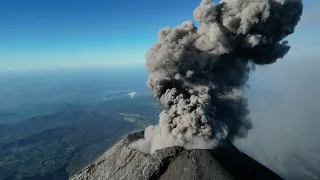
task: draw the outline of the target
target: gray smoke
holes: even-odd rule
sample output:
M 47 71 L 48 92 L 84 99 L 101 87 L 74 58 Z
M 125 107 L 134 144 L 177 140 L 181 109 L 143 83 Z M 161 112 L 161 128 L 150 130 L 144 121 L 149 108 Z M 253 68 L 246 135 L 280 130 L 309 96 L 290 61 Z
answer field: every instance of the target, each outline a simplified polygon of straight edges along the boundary
M 146 55 L 146 66 L 150 74 L 147 84 L 155 98 L 161 102 L 165 108 L 159 115 L 159 125 L 146 127 L 144 138 L 132 143 L 130 147 L 146 153 L 152 153 L 158 149 L 174 146 L 181 146 L 187 149 L 207 149 L 214 148 L 222 141 L 227 139 L 232 140 L 237 137 L 245 138 L 252 127 L 251 121 L 248 115 L 247 101 L 242 95 L 251 70 L 257 65 L 273 64 L 278 58 L 283 58 L 290 48 L 287 41 L 282 41 L 286 36 L 293 33 L 302 13 L 303 6 L 301 0 L 223 0 L 218 4 L 213 3 L 212 0 L 203 0 L 200 5 L 194 11 L 194 19 L 200 23 L 200 28 L 196 27 L 192 21 L 186 21 L 174 28 L 165 27 L 158 32 L 158 43 L 153 46 Z

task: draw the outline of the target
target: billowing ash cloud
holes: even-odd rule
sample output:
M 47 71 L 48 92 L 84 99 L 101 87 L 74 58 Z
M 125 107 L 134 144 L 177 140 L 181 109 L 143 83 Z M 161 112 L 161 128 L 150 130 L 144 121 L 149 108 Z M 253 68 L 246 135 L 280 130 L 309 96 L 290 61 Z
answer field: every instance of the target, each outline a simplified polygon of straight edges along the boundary
M 252 127 L 246 100 L 242 95 L 243 89 L 247 82 L 250 71 L 257 65 L 273 64 L 278 58 L 283 58 L 290 48 L 287 41 L 281 41 L 288 35 L 293 33 L 302 13 L 303 6 L 301 0 L 222 0 L 219 4 L 215 4 L 210 0 L 203 0 L 200 5 L 194 11 L 194 18 L 201 24 L 198 29 L 192 21 L 186 21 L 174 28 L 165 27 L 158 32 L 158 43 L 153 46 L 146 55 L 147 61 L 146 65 L 150 74 L 147 84 L 155 98 L 161 102 L 166 109 L 161 112 L 158 125 L 145 128 L 145 138 L 132 143 L 130 147 L 144 152 L 151 153 L 158 149 L 173 146 L 180 146 L 190 149 L 201 149 L 214 148 L 222 141 L 227 139 L 232 140 L 237 137 L 246 137 L 248 132 Z

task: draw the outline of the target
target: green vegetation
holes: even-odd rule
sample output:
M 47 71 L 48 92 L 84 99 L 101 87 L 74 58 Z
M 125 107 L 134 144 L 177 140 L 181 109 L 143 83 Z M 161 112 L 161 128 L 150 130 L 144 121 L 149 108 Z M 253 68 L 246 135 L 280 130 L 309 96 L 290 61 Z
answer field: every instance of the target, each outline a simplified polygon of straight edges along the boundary
M 144 128 L 151 124 L 155 124 L 157 123 L 157 119 L 155 117 L 142 116 L 138 114 L 130 113 L 119 113 L 122 117 L 125 120 L 129 122 L 135 123 L 139 128 Z
M 28 179 L 40 180 L 45 179 L 56 179 L 63 180 L 74 174 L 97 158 L 110 147 L 127 134 L 137 130 L 140 130 L 149 125 L 156 123 L 158 111 L 151 108 L 147 105 L 130 105 L 128 100 L 127 104 L 122 102 L 117 104 L 103 104 L 93 110 L 82 109 L 74 108 L 69 105 L 63 108 L 62 110 L 52 114 L 43 116 L 37 116 L 15 124 L 0 124 L 0 180 L 19 179 L 25 180 Z M 121 107 L 125 104 L 127 108 Z M 128 110 L 124 114 L 123 110 Z

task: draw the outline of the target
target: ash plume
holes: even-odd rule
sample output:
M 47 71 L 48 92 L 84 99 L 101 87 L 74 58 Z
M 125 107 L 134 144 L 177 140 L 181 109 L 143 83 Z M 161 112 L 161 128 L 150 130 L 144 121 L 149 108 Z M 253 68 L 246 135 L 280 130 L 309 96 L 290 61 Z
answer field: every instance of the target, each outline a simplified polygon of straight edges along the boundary
M 147 84 L 153 95 L 166 108 L 159 114 L 159 124 L 155 126 L 150 126 L 145 129 L 144 138 L 130 144 L 130 147 L 146 153 L 152 153 L 158 149 L 174 146 L 179 146 L 189 149 L 209 149 L 214 148 L 222 141 L 227 139 L 232 140 L 237 137 L 243 138 L 247 136 L 249 130 L 253 127 L 249 115 L 247 101 L 242 95 L 244 89 L 250 73 L 256 65 L 272 64 L 287 54 L 290 48 L 287 41 L 282 40 L 287 36 L 293 33 L 302 13 L 303 7 L 301 0 L 222 0 L 217 5 L 211 0 L 202 0 L 201 5 L 194 10 L 194 19 L 200 23 L 200 28 L 196 27 L 192 21 L 186 21 L 173 28 L 165 27 L 158 32 L 158 43 L 153 46 L 146 55 L 146 66 L 150 74 Z

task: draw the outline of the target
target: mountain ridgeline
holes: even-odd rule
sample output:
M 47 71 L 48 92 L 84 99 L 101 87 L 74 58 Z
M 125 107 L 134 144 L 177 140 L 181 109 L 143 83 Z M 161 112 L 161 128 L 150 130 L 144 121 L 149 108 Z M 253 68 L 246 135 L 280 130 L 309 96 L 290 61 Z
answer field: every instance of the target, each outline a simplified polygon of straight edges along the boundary
M 31 180 L 48 180 L 53 179 L 62 180 L 67 179 L 88 164 L 92 162 L 120 139 L 129 133 L 143 128 L 152 123 L 152 119 L 156 119 L 155 109 L 151 110 L 145 105 L 136 101 L 123 99 L 120 103 L 111 103 L 113 107 L 108 103 L 99 104 L 97 110 L 88 110 L 88 108 L 77 105 L 66 104 L 58 111 L 54 113 L 42 116 L 36 116 L 17 123 L 0 124 L 0 180 L 10 180 L 14 179 Z M 142 113 L 140 109 L 149 111 Z M 121 107 L 126 106 L 127 108 Z

